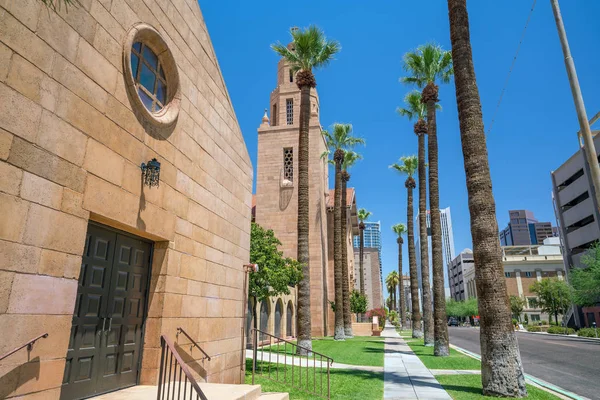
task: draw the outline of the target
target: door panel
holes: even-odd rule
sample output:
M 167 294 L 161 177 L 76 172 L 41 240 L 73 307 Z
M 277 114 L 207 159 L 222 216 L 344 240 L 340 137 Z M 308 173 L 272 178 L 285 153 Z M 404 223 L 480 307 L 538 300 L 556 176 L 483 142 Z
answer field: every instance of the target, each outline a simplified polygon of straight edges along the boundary
M 68 399 L 82 398 L 95 392 L 96 378 L 100 363 L 100 350 L 103 333 L 103 325 L 110 285 L 110 277 L 114 255 L 117 234 L 89 224 L 78 285 L 78 291 L 72 323 L 71 333 L 61 393 L 61 398 Z
M 151 243 L 92 224 L 89 224 L 74 314 L 61 395 L 61 399 L 77 399 L 84 398 L 136 384 L 143 341 L 142 332 L 150 265 Z
M 98 392 L 103 392 L 119 387 L 130 386 L 136 384 L 139 360 L 142 347 L 142 335 L 143 311 L 145 307 L 145 295 L 148 283 L 150 251 L 151 247 L 149 243 L 127 236 L 117 235 L 117 239 L 107 307 L 107 328 L 105 332 L 104 344 L 101 349 L 101 374 L 98 379 Z

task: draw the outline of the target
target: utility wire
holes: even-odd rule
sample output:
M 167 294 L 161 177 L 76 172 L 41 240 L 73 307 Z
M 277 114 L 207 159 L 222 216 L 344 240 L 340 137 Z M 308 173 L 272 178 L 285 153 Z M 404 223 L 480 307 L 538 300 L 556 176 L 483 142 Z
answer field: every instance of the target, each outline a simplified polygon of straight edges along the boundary
M 533 0 L 533 3 L 530 11 L 524 28 L 521 37 L 514 57 L 503 87 L 500 94 L 499 99 L 490 124 L 487 134 L 490 134 L 495 121 L 495 119 L 502 101 L 504 93 L 506 89 L 509 82 L 510 77 L 515 65 L 518 55 L 526 33 L 527 28 L 531 19 L 537 0 Z

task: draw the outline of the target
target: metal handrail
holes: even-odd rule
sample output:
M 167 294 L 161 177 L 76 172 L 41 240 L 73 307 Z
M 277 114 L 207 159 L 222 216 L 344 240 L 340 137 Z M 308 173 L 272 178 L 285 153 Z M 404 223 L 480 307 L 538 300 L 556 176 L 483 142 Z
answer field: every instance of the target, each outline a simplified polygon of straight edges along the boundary
M 292 387 L 327 400 L 330 400 L 330 367 L 334 361 L 332 358 L 321 353 L 258 329 L 252 328 L 251 331 L 253 341 L 252 374 L 252 384 L 255 384 L 255 375 L 259 375 L 272 381 L 289 385 Z M 261 356 L 259 361 L 258 356 L 258 334 L 269 337 L 268 344 L 268 360 L 264 360 L 264 356 L 267 352 L 261 349 Z M 294 347 L 298 348 L 306 352 L 305 356 L 295 354 Z M 287 347 L 289 344 L 291 348 L 291 365 L 287 360 L 288 356 Z M 311 384 L 309 375 L 311 367 L 308 365 L 312 357 L 312 384 Z M 283 358 L 283 371 L 280 375 L 280 358 Z M 326 394 L 324 392 L 323 377 L 326 376 Z M 291 367 L 291 382 L 288 378 L 288 366 Z M 317 371 L 319 373 L 320 383 L 317 386 Z M 273 346 L 277 346 L 273 359 Z M 257 373 L 257 366 L 260 361 L 260 371 Z M 324 370 L 324 361 L 326 365 L 326 375 Z M 265 369 L 269 370 L 266 374 L 262 371 Z M 280 347 L 283 347 L 283 354 L 281 354 Z M 297 366 L 295 362 L 295 357 L 298 358 Z M 302 365 L 304 360 L 306 360 L 306 366 Z M 317 367 L 317 357 L 319 357 L 319 363 Z M 267 362 L 266 368 L 262 365 Z M 301 368 L 305 368 L 305 374 Z M 294 373 L 296 373 L 296 383 L 295 378 Z M 270 371 L 274 368 L 274 372 Z M 274 344 L 272 339 L 275 339 Z
M 38 336 L 26 343 L 16 348 L 0 357 L 0 361 L 15 353 L 21 349 L 25 347 L 27 347 L 29 352 L 30 351 L 31 351 L 33 347 L 33 344 L 38 340 L 42 338 L 46 338 L 50 335 L 47 333 L 45 333 Z
M 157 400 L 165 399 L 186 398 L 198 400 L 208 400 L 185 363 L 180 357 L 173 344 L 165 335 L 161 335 L 161 358 L 157 396 Z M 182 391 L 182 382 L 183 384 L 183 397 L 181 397 Z M 189 392 L 188 396 L 188 386 L 191 386 Z M 174 396 L 177 391 L 177 397 Z M 179 377 L 178 374 L 178 367 L 179 369 Z
M 204 355 L 205 357 L 202 358 L 202 360 L 206 359 L 211 360 L 211 357 L 193 340 L 182 327 L 178 327 L 176 337 L 178 337 L 180 333 L 182 333 L 191 341 L 190 352 L 194 346 L 198 348 Z

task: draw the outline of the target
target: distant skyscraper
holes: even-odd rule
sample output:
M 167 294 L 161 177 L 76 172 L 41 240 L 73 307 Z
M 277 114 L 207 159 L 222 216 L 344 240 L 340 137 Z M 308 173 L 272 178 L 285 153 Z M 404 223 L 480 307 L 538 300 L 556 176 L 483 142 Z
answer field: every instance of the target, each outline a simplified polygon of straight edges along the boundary
M 442 245 L 444 264 L 444 285 L 447 289 L 449 286 L 447 273 L 447 267 L 455 257 L 455 251 L 454 246 L 452 224 L 450 207 L 444 209 L 440 209 L 440 213 L 442 240 Z M 419 288 L 422 288 L 421 271 L 421 256 L 419 230 L 419 214 L 416 215 L 415 222 L 416 255 L 418 274 Z M 430 213 L 428 209 L 426 215 L 428 242 L 428 248 L 430 275 L 430 285 L 434 284 L 431 278 L 432 270 L 431 245 L 431 236 Z M 446 290 L 448 296 L 449 292 L 450 291 Z
M 539 222 L 534 216 L 533 212 L 526 210 L 510 210 L 509 213 L 510 220 L 506 228 L 499 232 L 499 237 L 501 246 L 522 246 L 542 244 L 544 239 L 550 237 L 557 236 L 557 228 L 552 226 L 550 222 Z
M 375 222 L 371 222 L 365 221 L 364 238 L 364 248 L 374 248 L 378 249 L 379 255 L 379 264 L 380 274 L 382 277 L 382 265 L 381 261 L 382 257 L 381 248 L 381 226 L 380 221 Z M 353 240 L 354 248 L 359 249 L 360 245 L 360 236 L 356 235 Z

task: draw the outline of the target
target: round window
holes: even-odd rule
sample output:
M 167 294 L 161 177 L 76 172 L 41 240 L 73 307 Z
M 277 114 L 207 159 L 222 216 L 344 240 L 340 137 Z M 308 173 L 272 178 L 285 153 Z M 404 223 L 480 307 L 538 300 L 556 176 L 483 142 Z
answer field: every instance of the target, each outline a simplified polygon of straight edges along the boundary
M 136 111 L 140 112 L 155 125 L 168 126 L 174 123 L 178 116 L 181 98 L 178 73 L 172 54 L 158 32 L 150 26 L 145 24 L 138 24 L 131 29 L 124 43 L 124 56 L 125 76 L 130 98 Z

